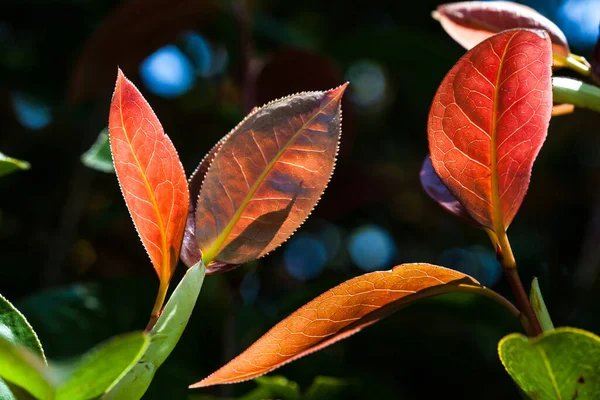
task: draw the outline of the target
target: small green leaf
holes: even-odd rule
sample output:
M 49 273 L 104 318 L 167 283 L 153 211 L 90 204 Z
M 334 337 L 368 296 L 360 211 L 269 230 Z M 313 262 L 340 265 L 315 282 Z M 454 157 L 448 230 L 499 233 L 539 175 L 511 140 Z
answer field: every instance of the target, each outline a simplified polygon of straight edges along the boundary
M 26 170 L 30 169 L 30 165 L 28 162 L 12 158 L 7 156 L 0 152 L 0 176 L 6 175 L 11 173 L 17 170 Z
M 290 381 L 286 378 L 282 376 L 263 376 L 255 379 L 255 382 L 258 384 L 259 388 L 263 388 L 268 390 L 274 398 L 278 398 L 288 400 L 296 400 L 300 398 L 300 392 L 298 384 L 296 382 Z
M 112 338 L 86 353 L 65 382 L 57 389 L 56 400 L 83 400 L 95 398 L 103 393 L 135 364 L 145 352 L 149 344 L 149 335 L 142 332 L 134 332 Z
M 575 399 L 580 400 L 600 398 L 600 337 L 581 329 L 562 327 L 544 333 L 540 336 L 530 339 L 520 334 L 511 334 L 505 337 L 499 342 L 498 349 L 500 357 L 506 369 L 518 386 L 529 396 L 533 399 Z
M 197 300 L 205 275 L 205 266 L 200 262 L 187 271 L 184 277 L 175 289 L 153 329 L 150 332 L 150 343 L 145 353 L 137 363 L 118 381 L 106 392 L 102 399 L 109 400 L 133 400 L 140 399 L 149 387 L 156 371 L 162 364 L 173 350 L 182 334 L 188 322 Z
M 114 173 L 115 171 L 108 137 L 108 128 L 104 128 L 100 133 L 93 145 L 81 156 L 82 163 L 88 167 L 106 173 Z
M 532 284 L 530 294 L 530 301 L 535 314 L 539 321 L 541 327 L 543 331 L 549 331 L 554 329 L 554 326 L 550 317 L 540 290 L 538 279 L 534 277 Z
M 348 386 L 346 382 L 337 378 L 324 376 L 317 376 L 311 385 L 307 390 L 304 397 L 305 400 L 327 400 L 342 399 L 341 395 Z
M 25 389 L 38 399 L 45 400 L 53 397 L 54 390 L 53 385 L 54 380 L 49 369 L 46 365 L 43 359 L 26 348 L 12 343 L 0 336 L 0 376 L 7 382 L 12 383 Z
M 36 334 L 26 319 L 7 299 L 0 295 L 0 337 L 13 344 L 20 345 L 27 348 L 35 354 L 42 358 L 46 363 L 44 352 L 40 342 Z

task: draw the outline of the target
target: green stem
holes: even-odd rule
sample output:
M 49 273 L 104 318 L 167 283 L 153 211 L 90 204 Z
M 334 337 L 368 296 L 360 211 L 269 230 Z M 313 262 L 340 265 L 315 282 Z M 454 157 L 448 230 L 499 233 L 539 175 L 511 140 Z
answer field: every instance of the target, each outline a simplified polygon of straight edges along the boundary
M 566 103 L 600 112 L 600 88 L 574 79 L 562 77 L 555 77 L 552 79 L 553 93 L 553 101 L 556 103 Z
M 145 329 L 146 332 L 150 332 L 156 323 L 160 315 L 166 296 L 167 291 L 169 286 L 169 280 L 161 280 L 155 303 L 152 310 L 150 319 Z
M 582 75 L 588 77 L 591 73 L 591 69 L 590 65 L 584 57 L 573 54 L 571 54 L 567 57 L 554 53 L 553 58 L 555 62 L 558 66 L 563 66 L 571 69 Z

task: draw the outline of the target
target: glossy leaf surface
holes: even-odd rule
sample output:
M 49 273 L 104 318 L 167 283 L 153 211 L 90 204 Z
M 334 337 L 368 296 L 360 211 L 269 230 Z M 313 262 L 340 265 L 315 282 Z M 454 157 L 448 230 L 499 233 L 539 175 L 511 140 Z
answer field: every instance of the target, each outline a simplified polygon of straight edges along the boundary
M 26 170 L 30 169 L 30 165 L 28 162 L 9 157 L 0 152 L 0 176 L 3 176 L 19 170 Z
M 136 87 L 119 70 L 117 82 L 110 109 L 109 124 L 110 142 L 118 179 L 129 210 L 139 235 L 162 282 L 169 281 L 178 261 L 188 208 L 189 194 L 184 170 L 174 147 L 151 108 Z
M 345 85 L 326 92 L 309 92 L 293 95 L 270 103 L 254 111 L 235 128 L 219 150 L 209 168 L 201 188 L 196 210 L 196 237 L 209 273 L 220 269 L 211 267 L 210 262 L 238 264 L 253 260 L 268 253 L 283 243 L 303 222 L 315 206 L 330 179 L 334 167 L 341 131 L 341 98 L 346 87 Z
M 25 347 L 45 361 L 45 356 L 40 342 L 35 332 L 22 313 L 17 310 L 7 299 L 0 295 L 0 336 L 12 344 L 19 345 Z
M 431 160 L 435 171 L 445 185 L 472 217 L 481 225 L 497 232 L 505 230 L 511 223 L 521 204 L 528 188 L 533 163 L 546 137 L 552 106 L 551 70 L 552 56 L 549 37 L 544 32 L 518 29 L 503 32 L 484 41 L 464 55 L 444 78 L 434 98 L 428 118 L 428 135 Z
M 139 359 L 145 351 L 149 343 L 149 336 L 143 332 L 134 332 L 112 338 L 85 354 L 66 380 L 61 384 L 56 393 L 56 400 L 80 400 L 95 399 L 103 393 L 122 375 L 128 371 Z
M 551 21 L 532 8 L 514 2 L 504 1 L 472 1 L 468 2 L 459 2 L 440 5 L 434 13 L 434 18 L 438 19 L 445 31 L 457 42 L 468 50 L 484 40 L 495 34 L 508 29 L 520 28 L 541 29 L 547 31 L 551 38 L 554 52 L 565 57 L 569 56 L 570 52 L 567 40 L 563 32 Z
M 502 339 L 498 345 L 499 355 L 506 369 L 513 379 L 525 393 L 533 399 L 595 399 L 600 398 L 600 338 L 592 333 L 576 328 L 561 327 L 555 330 L 546 332 L 535 338 L 528 338 L 520 334 L 511 334 Z
M 114 173 L 115 171 L 110 146 L 108 132 L 108 128 L 104 128 L 100 133 L 93 145 L 81 156 L 82 163 L 88 167 L 106 173 Z
M 171 296 L 157 322 L 150 332 L 150 344 L 138 362 L 123 375 L 103 396 L 102 400 L 133 400 L 142 398 L 153 379 L 157 369 L 161 366 L 176 346 L 188 322 L 195 305 L 203 283 L 205 274 L 205 267 L 200 263 L 187 270 L 186 274 L 179 283 Z
M 3 337 L 0 337 L 0 377 L 6 381 L 16 385 L 26 390 L 37 399 L 44 400 L 51 397 L 54 392 L 54 378 L 45 363 L 43 359 L 38 356 L 25 347 L 11 343 Z
M 347 337 L 374 323 L 400 308 L 418 299 L 448 292 L 459 291 L 465 286 L 480 288 L 478 282 L 467 276 L 456 271 L 428 264 L 404 264 L 387 271 L 372 272 L 349 280 L 326 292 L 305 305 L 280 322 L 244 352 L 207 378 L 191 386 L 193 388 L 245 381 L 262 375 L 294 360 L 316 351 Z
M 468 213 L 461 204 L 452 194 L 440 179 L 433 168 L 430 156 L 427 156 L 422 166 L 420 173 L 420 181 L 426 193 L 434 200 L 445 209 L 462 220 L 474 226 L 478 226 L 478 224 Z

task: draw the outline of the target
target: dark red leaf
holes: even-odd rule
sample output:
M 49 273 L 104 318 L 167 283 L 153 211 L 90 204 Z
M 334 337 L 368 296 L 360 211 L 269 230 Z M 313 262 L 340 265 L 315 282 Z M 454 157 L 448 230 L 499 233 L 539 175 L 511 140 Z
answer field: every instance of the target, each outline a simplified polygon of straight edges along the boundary
M 326 92 L 307 92 L 294 95 L 272 102 L 256 110 L 237 126 L 220 148 L 210 166 L 201 188 L 196 211 L 196 238 L 209 272 L 216 272 L 215 263 L 240 264 L 263 256 L 283 243 L 303 222 L 317 203 L 331 176 L 335 162 L 341 130 L 341 111 L 340 102 L 346 85 Z
M 467 1 L 440 5 L 434 13 L 434 17 L 439 20 L 446 32 L 456 41 L 468 50 L 489 37 L 504 30 L 518 28 L 541 29 L 547 31 L 552 41 L 554 52 L 565 57 L 569 56 L 570 52 L 567 40 L 563 32 L 551 21 L 531 8 L 511 1 Z

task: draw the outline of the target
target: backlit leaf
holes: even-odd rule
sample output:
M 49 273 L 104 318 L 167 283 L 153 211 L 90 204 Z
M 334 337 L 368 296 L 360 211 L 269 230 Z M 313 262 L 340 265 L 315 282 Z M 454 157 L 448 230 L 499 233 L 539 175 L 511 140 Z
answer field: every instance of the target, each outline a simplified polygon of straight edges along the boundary
M 13 172 L 20 170 L 26 170 L 30 169 L 30 165 L 28 162 L 12 158 L 7 156 L 0 152 L 0 176 L 7 175 Z
M 114 173 L 115 171 L 111 153 L 108 132 L 108 128 L 104 128 L 100 133 L 93 145 L 81 156 L 82 163 L 88 167 L 106 173 Z
M 553 52 L 568 58 L 570 51 L 568 43 L 563 32 L 551 21 L 531 8 L 517 3 L 506 1 L 470 1 L 445 4 L 439 6 L 433 14 L 434 18 L 438 19 L 445 31 L 457 42 L 468 50 L 489 37 L 504 30 L 519 28 L 541 29 L 547 31 L 552 41 Z
M 25 347 L 11 343 L 3 337 L 0 337 L 0 377 L 6 381 L 23 388 L 33 395 L 37 399 L 44 400 L 52 397 L 54 390 L 54 384 L 55 378 L 45 363 L 43 359 L 38 356 Z
M 279 323 L 245 351 L 213 374 L 190 387 L 195 388 L 219 384 L 240 382 L 258 377 L 294 360 L 316 351 L 347 337 L 376 322 L 393 312 L 419 299 L 444 293 L 461 291 L 468 287 L 484 290 L 477 281 L 459 272 L 442 267 L 426 264 L 404 264 L 387 271 L 372 272 L 349 280 L 328 291 L 306 304 Z
M 496 232 L 504 231 L 511 223 L 521 204 L 528 188 L 533 163 L 545 139 L 552 110 L 551 68 L 552 58 L 550 41 L 546 32 L 518 29 L 503 32 L 484 41 L 471 50 L 447 73 L 435 95 L 428 119 L 428 136 L 430 153 L 433 167 L 440 179 L 466 210 L 480 225 Z
M 189 194 L 184 170 L 174 147 L 151 108 L 136 87 L 119 70 L 117 82 L 110 109 L 109 124 L 110 142 L 118 179 L 129 210 L 139 235 L 162 282 L 168 282 L 178 261 L 188 208 Z
M 152 381 L 157 370 L 164 362 L 174 349 L 187 325 L 201 289 L 205 275 L 205 267 L 200 263 L 188 269 L 185 275 L 174 290 L 158 320 L 149 333 L 150 337 L 150 343 L 141 358 L 118 381 L 113 384 L 102 397 L 103 400 L 134 400 L 142 398 Z
M 274 101 L 252 112 L 235 128 L 220 148 L 209 168 L 201 188 L 196 210 L 196 237 L 209 273 L 223 270 L 223 264 L 240 264 L 263 256 L 282 244 L 303 222 L 315 206 L 330 179 L 334 167 L 341 131 L 341 99 L 347 84 L 326 92 L 305 92 Z
M 600 399 L 600 337 L 580 329 L 565 327 L 561 327 L 534 338 L 528 338 L 520 334 L 514 333 L 503 338 L 498 345 L 498 351 L 503 364 L 513 379 L 525 393 L 533 399 Z
M 426 193 L 446 210 L 468 223 L 478 227 L 478 224 L 467 212 L 462 205 L 450 192 L 440 179 L 433 168 L 429 154 L 423 164 L 420 173 L 420 181 Z
M 132 365 L 136 363 L 145 351 L 149 343 L 149 335 L 143 332 L 133 332 L 112 338 L 94 348 L 84 355 L 81 360 L 57 390 L 56 395 L 56 400 L 81 400 L 94 399 L 106 391 L 119 377 L 127 372 Z
M 195 218 L 198 199 L 205 176 L 213 160 L 216 153 L 220 148 L 224 142 L 229 137 L 229 133 L 216 143 L 210 151 L 205 156 L 199 165 L 189 178 L 189 188 L 190 198 L 187 218 L 180 257 L 185 264 L 190 267 L 198 263 L 202 256 L 202 254 L 198 245 L 195 234 L 196 224 Z

